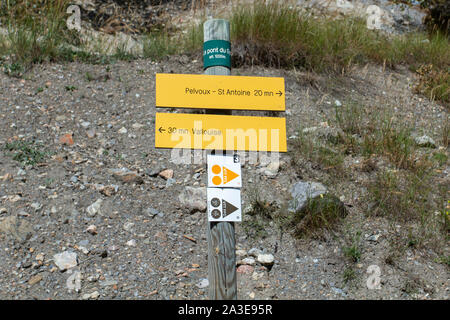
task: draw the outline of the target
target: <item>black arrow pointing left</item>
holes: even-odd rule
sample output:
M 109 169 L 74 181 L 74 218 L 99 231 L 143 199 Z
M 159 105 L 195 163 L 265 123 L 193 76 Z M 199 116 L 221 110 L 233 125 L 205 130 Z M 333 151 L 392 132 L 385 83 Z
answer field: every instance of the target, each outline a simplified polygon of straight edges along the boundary
M 161 132 L 162 134 L 165 130 L 164 128 L 163 130 L 161 126 L 159 129 L 160 134 Z

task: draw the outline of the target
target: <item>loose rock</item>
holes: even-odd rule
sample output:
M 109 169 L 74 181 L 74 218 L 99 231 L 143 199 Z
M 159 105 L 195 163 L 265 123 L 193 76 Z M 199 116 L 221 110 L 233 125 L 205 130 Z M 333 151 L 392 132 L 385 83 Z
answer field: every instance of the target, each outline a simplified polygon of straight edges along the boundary
M 64 252 L 56 254 L 53 257 L 55 263 L 58 268 L 62 271 L 69 269 L 70 269 L 77 266 L 77 254 L 74 252 L 64 251 Z
M 295 183 L 291 190 L 291 195 L 293 199 L 291 201 L 289 207 L 289 211 L 293 212 L 302 210 L 306 204 L 309 198 L 314 198 L 321 195 L 327 193 L 327 188 L 320 183 L 314 182 L 308 182 L 300 181 Z
M 89 216 L 94 217 L 98 212 L 101 216 L 102 215 L 100 210 L 103 200 L 100 198 L 97 200 L 86 209 L 87 212 Z
M 178 198 L 181 205 L 191 213 L 198 211 L 205 212 L 207 207 L 206 202 L 206 187 L 202 187 L 196 188 L 187 186 L 184 191 L 180 194 Z

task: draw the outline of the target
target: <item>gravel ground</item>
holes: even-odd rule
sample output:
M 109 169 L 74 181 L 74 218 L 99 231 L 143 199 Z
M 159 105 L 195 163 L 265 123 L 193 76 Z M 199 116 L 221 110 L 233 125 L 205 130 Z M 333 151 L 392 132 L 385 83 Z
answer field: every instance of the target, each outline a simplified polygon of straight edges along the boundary
M 170 150 L 154 149 L 155 89 L 155 72 L 200 73 L 202 63 L 185 56 L 176 56 L 160 63 L 140 60 L 103 66 L 74 63 L 38 65 L 21 80 L 0 74 L 0 145 L 19 139 L 35 142 L 35 148 L 48 154 L 42 163 L 22 166 L 3 149 L 0 154 L 0 299 L 207 299 L 207 265 L 206 212 L 189 212 L 179 198 L 187 187 L 203 188 L 206 182 L 205 164 L 181 165 L 172 163 Z M 437 256 L 432 250 L 408 248 L 391 265 L 385 262 L 394 236 L 388 221 L 378 217 L 366 218 L 362 212 L 363 173 L 354 169 L 350 179 L 333 192 L 342 198 L 350 212 L 336 232 L 324 234 L 320 239 L 296 240 L 287 232 L 281 232 L 272 224 L 268 226 L 266 238 L 248 237 L 241 224 L 236 224 L 237 248 L 242 257 L 250 257 L 258 251 L 273 255 L 274 263 L 268 266 L 256 261 L 238 268 L 238 299 L 449 299 L 449 274 L 447 266 L 436 261 Z M 343 80 L 315 76 L 311 82 L 310 75 L 298 72 L 258 68 L 234 69 L 234 75 L 285 76 L 288 137 L 295 135 L 299 127 L 316 126 L 333 116 L 335 100 L 358 99 L 366 105 L 397 105 L 396 115 L 410 121 L 414 127 L 439 141 L 440 126 L 449 113 L 441 106 L 411 92 L 415 76 L 406 70 L 388 71 L 378 67 L 369 66 L 355 70 Z M 287 201 L 291 186 L 298 180 L 321 181 L 326 173 L 306 163 L 300 171 L 291 164 L 291 153 L 281 154 L 279 170 L 274 178 L 260 172 L 261 164 L 243 166 L 242 208 L 248 207 L 255 191 L 261 199 L 281 205 Z M 341 249 L 354 230 L 361 230 L 362 257 L 354 267 L 354 281 L 344 282 L 344 273 L 349 264 Z M 380 266 L 381 289 L 367 289 L 369 265 Z M 442 179 L 448 179 L 448 166 L 442 173 Z M 351 166 L 358 159 L 348 159 Z

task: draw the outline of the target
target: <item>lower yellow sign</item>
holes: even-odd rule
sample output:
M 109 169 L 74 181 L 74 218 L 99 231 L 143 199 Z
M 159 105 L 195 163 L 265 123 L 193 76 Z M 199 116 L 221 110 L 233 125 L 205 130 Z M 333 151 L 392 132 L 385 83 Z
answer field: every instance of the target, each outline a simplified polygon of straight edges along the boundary
M 195 114 L 156 113 L 155 130 L 155 147 L 160 148 L 207 149 L 238 151 L 252 151 L 287 152 L 286 137 L 286 129 L 285 118 L 268 117 L 234 116 Z

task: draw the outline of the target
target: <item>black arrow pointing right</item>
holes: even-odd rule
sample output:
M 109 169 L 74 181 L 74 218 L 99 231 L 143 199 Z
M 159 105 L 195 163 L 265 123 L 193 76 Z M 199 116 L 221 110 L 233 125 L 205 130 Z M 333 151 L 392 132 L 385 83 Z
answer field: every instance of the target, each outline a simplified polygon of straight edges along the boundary
M 280 91 L 275 94 L 279 95 L 280 97 L 284 94 Z

